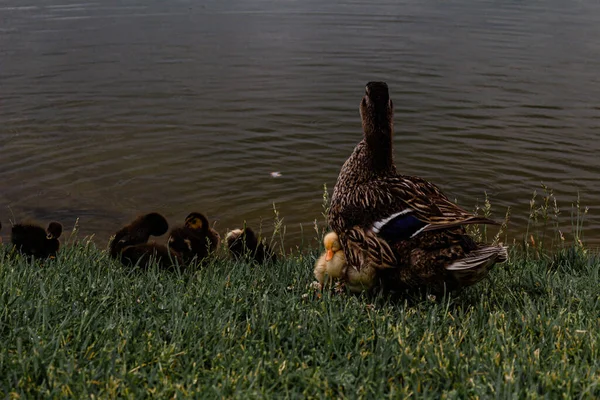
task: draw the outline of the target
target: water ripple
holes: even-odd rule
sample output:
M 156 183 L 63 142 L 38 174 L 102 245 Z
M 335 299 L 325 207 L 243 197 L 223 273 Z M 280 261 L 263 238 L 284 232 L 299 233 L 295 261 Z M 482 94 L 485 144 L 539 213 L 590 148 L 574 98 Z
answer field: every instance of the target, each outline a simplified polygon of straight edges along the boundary
M 345 2 L 208 1 L 200 5 L 184 2 L 134 1 L 123 4 L 59 1 L 41 4 L 25 0 L 4 0 L 0 6 L 0 46 L 2 57 L 0 105 L 0 165 L 5 172 L 0 187 L 3 223 L 13 212 L 16 218 L 61 219 L 69 226 L 79 216 L 83 235 L 94 233 L 99 244 L 136 213 L 157 209 L 179 224 L 190 210 L 205 211 L 221 232 L 247 222 L 271 232 L 274 202 L 286 222 L 288 246 L 311 240 L 314 219 L 321 221 L 323 184 L 331 190 L 341 166 L 361 137 L 358 105 L 367 80 L 387 80 L 396 109 L 395 161 L 402 172 L 430 178 L 467 209 L 482 203 L 486 191 L 500 216 L 511 206 L 511 235 L 524 234 L 531 193 L 543 182 L 553 188 L 567 209 L 580 192 L 583 203 L 595 207 L 600 194 L 597 170 L 600 84 L 600 47 L 595 39 L 600 33 L 600 5 L 590 0 L 567 5 L 557 0 L 543 3 L 456 2 L 431 4 L 411 0 L 383 1 L 376 5 L 360 0 Z M 599 243 L 600 221 L 593 214 L 587 221 L 589 240 Z M 562 223 L 570 230 L 569 213 L 563 212 Z M 275 170 L 283 175 L 272 179 Z

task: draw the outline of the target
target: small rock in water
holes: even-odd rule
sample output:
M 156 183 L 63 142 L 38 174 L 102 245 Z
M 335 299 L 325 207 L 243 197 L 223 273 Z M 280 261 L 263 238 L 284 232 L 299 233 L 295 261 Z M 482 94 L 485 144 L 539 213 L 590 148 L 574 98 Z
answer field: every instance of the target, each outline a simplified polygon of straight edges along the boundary
M 274 172 L 272 172 L 270 173 L 271 177 L 275 178 L 280 177 L 282 176 L 280 172 L 276 171 Z

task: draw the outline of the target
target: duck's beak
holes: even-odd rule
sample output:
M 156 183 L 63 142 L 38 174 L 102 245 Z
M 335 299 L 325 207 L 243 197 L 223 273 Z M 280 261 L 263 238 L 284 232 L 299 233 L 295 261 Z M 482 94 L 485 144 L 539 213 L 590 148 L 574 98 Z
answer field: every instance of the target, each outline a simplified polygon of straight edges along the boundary
M 333 258 L 334 254 L 333 250 L 329 249 L 328 249 L 326 253 L 325 261 L 329 261 Z

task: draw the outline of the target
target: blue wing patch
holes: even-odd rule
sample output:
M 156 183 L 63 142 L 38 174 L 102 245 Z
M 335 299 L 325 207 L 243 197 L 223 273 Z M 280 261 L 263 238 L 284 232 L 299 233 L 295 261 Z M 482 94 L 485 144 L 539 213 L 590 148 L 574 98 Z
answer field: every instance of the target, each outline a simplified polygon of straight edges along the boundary
M 427 223 L 421 221 L 413 215 L 406 213 L 397 216 L 384 223 L 379 229 L 378 235 L 388 242 L 407 240 L 414 234 L 427 225 Z

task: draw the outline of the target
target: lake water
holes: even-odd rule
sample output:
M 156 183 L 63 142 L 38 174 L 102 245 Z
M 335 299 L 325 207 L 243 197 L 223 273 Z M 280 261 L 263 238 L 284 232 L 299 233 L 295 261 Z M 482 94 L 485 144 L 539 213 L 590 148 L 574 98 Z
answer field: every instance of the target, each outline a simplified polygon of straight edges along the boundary
M 112 232 L 140 212 L 163 211 L 172 224 L 181 223 L 189 211 L 204 211 L 222 234 L 244 222 L 271 232 L 274 202 L 287 227 L 286 247 L 311 241 L 313 220 L 321 221 L 323 184 L 332 189 L 341 166 L 362 136 L 358 108 L 367 81 L 387 80 L 396 109 L 395 159 L 400 172 L 429 178 L 468 210 L 488 195 L 499 218 L 511 206 L 511 237 L 519 238 L 526 229 L 531 194 L 542 182 L 554 189 L 562 209 L 564 227 L 570 231 L 570 206 L 580 192 L 582 204 L 591 207 L 586 222 L 586 238 L 600 244 L 600 220 L 596 209 L 600 202 L 600 1 L 442 1 L 402 0 L 372 1 L 215 0 L 211 1 L 141 0 L 122 1 L 0 0 L 0 220 L 4 223 L 3 238 L 8 239 L 8 219 L 60 220 L 69 228 L 79 216 L 82 235 L 96 234 L 96 241 L 103 246 Z

